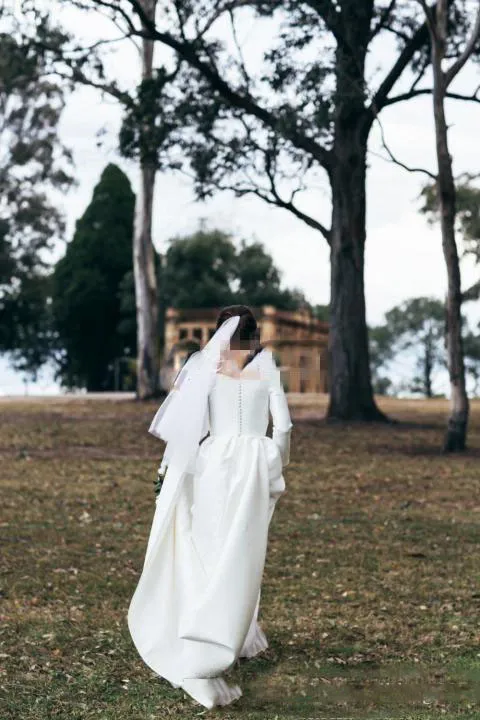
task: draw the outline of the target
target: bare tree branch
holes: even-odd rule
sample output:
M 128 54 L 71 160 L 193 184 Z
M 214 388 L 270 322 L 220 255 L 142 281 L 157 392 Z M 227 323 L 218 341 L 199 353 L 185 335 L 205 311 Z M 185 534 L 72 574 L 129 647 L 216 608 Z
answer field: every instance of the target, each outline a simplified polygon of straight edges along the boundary
M 423 88 L 413 91 L 408 91 L 408 92 L 387 98 L 384 107 L 399 102 L 405 101 L 417 96 L 424 95 L 432 93 L 432 88 Z M 472 95 L 463 95 L 458 93 L 448 92 L 444 93 L 446 98 L 454 99 L 472 102 L 480 102 L 480 85 Z
M 208 18 L 203 27 L 197 26 L 197 39 L 204 37 L 218 19 L 225 13 L 233 13 L 234 10 L 244 7 L 254 7 L 255 3 L 254 0 L 231 0 L 230 2 L 222 3 L 217 3 L 216 11 Z
M 72 48 L 71 51 L 62 55 L 63 64 L 70 70 L 70 74 L 56 67 L 49 75 L 64 79 L 69 82 L 78 82 L 82 84 L 104 92 L 117 100 L 126 107 L 132 107 L 133 101 L 128 92 L 122 90 L 113 82 L 104 82 L 89 77 L 74 64 L 77 56 L 84 56 L 86 52 L 94 50 L 99 43 L 86 48 Z M 43 41 L 33 39 L 32 44 L 39 49 L 56 53 L 56 48 Z
M 339 20 L 339 15 L 332 0 L 306 0 L 305 4 L 308 6 L 322 18 L 327 28 L 334 36 L 337 41 L 342 45 L 342 29 Z
M 396 0 L 390 0 L 389 5 L 385 8 L 383 10 L 376 25 L 372 29 L 369 38 L 370 41 L 384 28 L 396 4 Z
M 250 78 L 247 71 L 245 61 L 243 55 L 242 49 L 238 37 L 234 14 L 232 10 L 228 11 L 231 26 L 233 39 L 238 53 L 239 57 L 240 66 L 242 75 L 247 89 L 250 87 Z
M 275 175 L 276 171 L 277 143 L 275 142 L 273 147 L 264 147 L 254 136 L 246 118 L 243 116 L 238 118 L 245 131 L 244 143 L 250 146 L 263 157 L 262 162 L 270 187 L 259 187 L 257 179 L 250 174 L 248 170 L 242 170 L 248 184 L 243 181 L 227 183 L 220 180 L 214 180 L 214 187 L 218 190 L 223 191 L 227 190 L 233 192 L 240 197 L 250 194 L 255 195 L 272 205 L 288 210 L 310 227 L 321 232 L 330 246 L 331 231 L 318 221 L 302 211 L 295 205 L 294 200 L 297 194 L 307 188 L 301 183 L 292 191 L 289 200 L 284 199 L 278 189 Z M 213 134 L 209 134 L 208 139 L 216 145 L 230 149 L 229 142 Z M 290 180 L 296 179 L 303 174 L 297 171 L 290 176 L 283 175 Z M 309 158 L 305 163 L 304 172 L 308 170 L 312 164 Z
M 290 201 L 286 201 L 279 197 L 272 197 L 266 192 L 258 188 L 250 187 L 238 187 L 234 188 L 228 187 L 224 187 L 220 189 L 233 190 L 239 196 L 251 194 L 255 195 L 271 205 L 285 209 L 292 213 L 310 227 L 322 233 L 330 246 L 331 242 L 331 232 L 319 222 L 310 216 L 304 213 Z
M 278 191 L 275 179 L 275 173 L 272 153 L 265 152 L 265 171 L 270 183 L 271 192 L 276 204 L 280 207 L 287 209 L 311 227 L 318 230 L 323 234 L 329 245 L 331 244 L 331 232 L 320 223 L 298 209 L 293 202 L 296 192 L 293 192 L 289 201 L 283 200 Z
M 462 303 L 465 302 L 476 300 L 480 299 L 480 280 L 468 289 L 462 293 Z
M 159 41 L 173 50 L 195 68 L 209 81 L 213 88 L 231 104 L 249 114 L 257 117 L 269 127 L 275 130 L 296 147 L 310 153 L 330 174 L 331 170 L 331 152 L 290 124 L 286 128 L 282 121 L 282 117 L 277 115 L 263 107 L 250 95 L 241 93 L 227 83 L 220 75 L 216 68 L 198 56 L 194 41 L 184 42 L 180 41 L 169 33 L 157 30 L 156 26 L 146 15 L 139 0 L 128 0 L 132 6 L 146 31 L 136 29 L 131 19 L 128 20 L 130 32 L 135 35 Z M 95 0 L 96 3 L 115 10 L 119 10 L 118 6 L 111 0 Z M 122 17 L 126 14 L 122 9 Z
M 136 36 L 141 38 L 143 35 L 141 29 L 135 26 L 126 10 L 121 7 L 120 3 L 114 2 L 110 2 L 107 0 L 90 0 L 94 5 L 102 7 L 109 10 L 113 10 L 115 14 L 118 14 L 126 24 L 127 30 L 119 25 L 114 16 L 108 18 L 111 20 L 124 32 L 126 37 L 130 35 Z M 82 2 L 82 0 L 73 0 L 73 4 L 81 9 L 91 10 L 92 5 L 88 3 Z
M 133 107 L 134 103 L 130 95 L 126 92 L 121 90 L 113 83 L 102 83 L 89 78 L 79 70 L 73 70 L 71 75 L 65 74 L 60 71 L 55 71 L 55 76 L 60 77 L 66 80 L 78 82 L 83 85 L 88 86 L 105 93 L 116 99 L 125 107 Z
M 396 103 L 405 101 L 415 97 L 423 95 L 432 93 L 432 88 L 423 88 L 421 89 L 411 90 L 401 94 L 394 96 L 388 97 L 385 101 L 383 107 L 385 107 Z
M 382 123 L 380 119 L 377 114 L 376 119 L 379 126 L 381 135 L 382 145 L 388 154 L 392 162 L 396 164 L 411 173 L 418 172 L 425 174 L 436 182 L 437 176 L 429 170 L 422 168 L 410 167 L 398 160 L 393 154 L 386 142 L 384 131 Z
M 429 39 L 428 27 L 425 21 L 417 30 L 412 37 L 410 41 L 401 52 L 393 66 L 388 73 L 379 87 L 372 100 L 370 105 L 373 115 L 377 113 L 385 106 L 389 93 L 408 65 L 417 51 L 422 48 Z
M 411 40 L 410 36 L 403 32 L 397 28 L 386 26 L 384 29 L 385 31 L 390 33 L 404 41 L 404 43 L 408 44 Z
M 479 97 L 480 89 L 480 85 L 476 90 L 474 94 L 470 96 L 466 96 L 458 93 L 446 92 L 445 97 L 453 99 L 468 101 L 480 102 L 480 95 Z
M 436 26 L 435 21 L 435 16 L 431 8 L 427 4 L 426 0 L 417 0 L 421 6 L 424 12 L 427 24 L 430 31 L 434 38 L 437 38 Z

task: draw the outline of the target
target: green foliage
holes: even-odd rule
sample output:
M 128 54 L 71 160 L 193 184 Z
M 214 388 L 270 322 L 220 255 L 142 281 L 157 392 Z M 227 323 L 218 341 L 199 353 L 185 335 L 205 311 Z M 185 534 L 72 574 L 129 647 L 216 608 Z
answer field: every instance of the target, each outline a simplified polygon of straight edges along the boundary
M 434 372 L 440 367 L 446 367 L 445 338 L 445 309 L 443 303 L 434 298 L 419 297 L 407 300 L 400 305 L 393 308 L 385 314 L 386 323 L 394 338 L 394 346 L 397 353 L 411 349 L 417 352 L 416 363 L 416 373 L 412 379 L 406 383 L 405 387 L 409 392 L 420 393 L 427 397 L 433 397 L 432 383 Z
M 124 323 L 125 307 L 125 289 L 129 282 L 131 291 L 132 243 L 135 197 L 127 177 L 117 166 L 110 163 L 103 172 L 100 181 L 94 189 L 92 201 L 78 222 L 73 240 L 68 244 L 66 254 L 56 265 L 53 277 L 53 310 L 60 341 L 64 351 L 58 361 L 60 379 L 65 386 L 85 387 L 89 390 L 107 390 L 113 388 L 112 365 L 115 358 L 136 353 L 135 340 L 135 328 Z
M 385 313 L 385 324 L 369 328 L 369 346 L 372 380 L 375 392 L 379 394 L 396 394 L 401 390 L 420 394 L 429 397 L 433 397 L 433 381 L 438 370 L 447 368 L 447 359 L 445 341 L 445 310 L 442 302 L 434 298 L 424 298 L 420 297 L 407 300 Z M 476 333 L 469 328 L 464 317 L 462 317 L 463 328 L 462 333 L 466 374 L 473 380 L 473 396 L 478 396 L 480 385 L 480 323 Z M 399 384 L 394 384 L 387 374 L 389 362 L 398 359 L 400 363 L 406 363 L 404 352 L 414 353 L 416 370 L 413 378 L 403 377 Z
M 466 372 L 473 380 L 474 384 L 472 395 L 474 397 L 480 397 L 480 323 L 477 324 L 477 333 L 472 332 L 469 328 L 464 334 L 463 341 L 464 357 Z
M 391 379 L 384 374 L 386 366 L 393 358 L 395 353 L 393 348 L 394 340 L 391 329 L 388 325 L 380 325 L 369 328 L 369 348 L 370 366 L 373 389 L 376 394 L 384 395 L 389 394 L 393 387 Z
M 340 0 L 333 2 L 274 2 L 258 0 L 243 4 L 206 0 L 180 3 L 173 14 L 170 0 L 159 0 L 157 28 L 150 37 L 174 51 L 178 64 L 170 76 L 163 68 L 155 79 L 140 86 L 134 104 L 126 111 L 121 144 L 130 157 L 146 154 L 160 167 L 186 165 L 194 174 L 197 197 L 210 197 L 220 189 L 231 189 L 239 196 L 251 193 L 306 220 L 311 219 L 296 211 L 295 194 L 317 182 L 319 169 L 333 168 L 336 138 L 341 129 L 340 114 L 344 114 L 346 122 L 363 134 L 375 116 L 397 94 L 396 83 L 400 75 L 413 74 L 412 97 L 426 75 L 430 61 L 429 37 L 425 27 L 423 10 L 418 3 Z M 218 33 L 222 18 L 231 26 L 235 40 L 244 17 L 264 23 L 269 30 L 262 34 L 254 66 L 243 56 L 241 44 L 229 46 Z M 449 3 L 447 58 L 456 57 L 474 13 L 464 0 Z M 366 59 L 379 39 L 393 38 L 400 62 L 384 69 L 382 74 L 366 72 Z M 128 17 L 132 26 L 139 22 L 138 3 L 127 2 L 120 13 L 115 2 L 92 0 L 85 5 L 109 7 L 121 23 Z M 159 149 L 175 148 L 173 155 L 159 157 Z
M 317 304 L 311 307 L 314 317 L 324 322 L 329 322 L 329 316 L 330 308 L 328 304 L 324 305 L 319 305 Z
M 48 361 L 55 352 L 57 344 L 57 338 L 54 328 L 51 310 L 51 276 L 33 273 L 23 275 L 21 284 L 15 286 L 3 297 L 0 331 L 0 337 L 3 348 L 8 348 L 9 359 L 13 367 L 35 380 L 42 365 Z
M 460 177 L 456 187 L 456 209 L 457 231 L 463 239 L 464 247 L 462 256 L 470 255 L 474 258 L 476 263 L 480 265 L 480 188 L 473 183 L 478 176 L 473 176 L 469 174 L 465 174 Z M 420 195 L 422 202 L 420 210 L 426 217 L 429 224 L 435 224 L 440 221 L 439 206 L 436 187 L 435 183 L 428 183 L 422 189 Z
M 196 307 L 200 308 L 231 304 L 232 292 L 230 287 L 234 278 L 235 256 L 235 248 L 229 235 L 219 230 L 206 231 L 199 230 L 190 236 L 174 238 L 165 254 L 165 266 L 163 270 L 163 290 L 167 305 L 179 308 Z
M 230 235 L 219 230 L 205 230 L 201 229 L 189 236 L 173 238 L 165 256 L 165 262 L 162 271 L 162 281 L 163 305 L 179 308 L 202 307 L 220 307 L 226 305 L 239 303 L 254 306 L 269 304 L 285 310 L 298 308 L 306 300 L 299 290 L 280 289 L 280 274 L 271 257 L 259 241 L 248 244 L 243 240 L 237 250 Z
M 37 15 L 34 20 L 26 19 L 20 31 L 4 6 L 0 10 L 0 143 L 2 148 L 0 162 L 0 351 L 10 352 L 14 367 L 34 375 L 49 354 L 53 337 L 48 299 L 48 252 L 64 233 L 64 220 L 52 198 L 51 190 L 65 191 L 72 185 L 70 152 L 59 141 L 58 127 L 65 100 L 66 84 L 52 78 L 52 58 L 47 46 L 60 52 L 69 38 L 52 25 L 47 16 Z
M 434 395 L 432 386 L 434 374 L 440 368 L 446 366 L 445 341 L 445 312 L 443 303 L 435 298 L 419 297 L 406 300 L 385 313 L 385 324 L 372 328 L 369 333 L 371 369 L 376 393 L 395 392 L 391 380 L 383 374 L 389 362 L 408 350 L 415 358 L 415 375 L 402 381 L 396 390 L 405 390 L 412 393 L 419 393 L 427 397 Z
M 152 78 L 144 79 L 137 89 L 136 96 L 126 104 L 121 128 L 119 135 L 119 146 L 121 154 L 125 157 L 132 159 L 137 159 L 143 164 L 152 165 L 159 170 L 167 164 L 172 168 L 172 164 L 167 162 L 166 153 L 175 143 L 174 131 L 178 125 L 179 119 L 174 101 L 170 94 L 170 84 L 171 78 L 163 67 L 154 71 Z

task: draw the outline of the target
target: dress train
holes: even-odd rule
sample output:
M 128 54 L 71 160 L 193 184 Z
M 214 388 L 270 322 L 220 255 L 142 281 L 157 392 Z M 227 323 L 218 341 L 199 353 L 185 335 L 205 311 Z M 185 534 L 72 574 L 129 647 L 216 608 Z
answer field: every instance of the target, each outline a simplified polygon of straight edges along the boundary
M 207 708 L 234 702 L 243 694 L 239 685 L 230 686 L 222 676 L 240 657 L 251 658 L 269 647 L 267 639 L 257 620 L 270 523 L 276 503 L 285 490 L 283 467 L 288 464 L 291 423 L 285 394 L 278 379 L 245 379 L 218 374 L 208 398 L 208 437 L 200 444 L 195 463 L 188 471 L 170 461 L 156 506 L 142 572 L 128 610 L 128 624 L 131 636 L 142 659 L 154 672 Z M 269 408 L 273 419 L 272 437 L 266 436 Z M 259 363 L 265 350 L 256 357 Z
M 227 705 L 239 698 L 243 694 L 239 685 L 230 686 L 223 677 L 214 678 L 194 678 L 186 679 L 180 686 L 173 683 L 174 687 L 180 687 L 197 702 L 209 709 L 218 705 L 222 706 Z M 253 618 L 243 645 L 239 654 L 238 658 L 252 658 L 262 652 L 269 647 L 266 636 L 258 622 L 258 616 L 261 594 L 260 590 L 258 596 Z M 274 502 L 270 503 L 269 520 L 273 513 Z

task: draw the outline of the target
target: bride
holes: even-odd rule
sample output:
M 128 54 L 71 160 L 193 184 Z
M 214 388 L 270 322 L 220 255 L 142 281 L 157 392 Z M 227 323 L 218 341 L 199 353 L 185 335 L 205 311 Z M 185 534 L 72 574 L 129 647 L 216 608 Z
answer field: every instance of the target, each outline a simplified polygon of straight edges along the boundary
M 159 473 L 165 472 L 150 531 L 142 573 L 128 609 L 128 628 L 139 655 L 154 672 L 207 708 L 230 703 L 243 695 L 239 685 L 229 686 L 221 675 L 241 657 L 251 658 L 269 647 L 267 639 L 257 620 L 270 521 L 277 501 L 286 489 L 282 469 L 289 461 L 292 424 L 279 372 L 270 350 L 259 345 L 256 318 L 246 305 L 224 307 L 217 318 L 216 331 L 203 349 L 190 356 L 178 375 L 171 390 L 153 419 L 148 432 L 167 442 Z M 270 410 L 273 423 L 272 438 L 266 435 Z

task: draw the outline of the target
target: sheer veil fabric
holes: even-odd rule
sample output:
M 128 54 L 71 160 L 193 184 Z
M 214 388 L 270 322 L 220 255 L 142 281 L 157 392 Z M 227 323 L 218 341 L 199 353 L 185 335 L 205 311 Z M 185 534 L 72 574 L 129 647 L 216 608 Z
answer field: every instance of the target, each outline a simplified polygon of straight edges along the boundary
M 282 469 L 289 462 L 291 421 L 279 371 L 269 350 L 263 349 L 250 363 L 257 379 L 247 379 L 247 372 L 236 378 L 220 374 L 221 359 L 240 320 L 238 315 L 226 320 L 201 351 L 191 356 L 178 376 L 172 389 L 152 421 L 149 432 L 167 442 L 162 463 L 166 469 L 162 490 L 158 495 L 141 575 L 128 610 L 128 626 L 133 641 L 142 659 L 154 672 L 185 691 L 205 708 L 228 704 L 242 695 L 239 686 L 230 687 L 220 675 L 234 664 L 238 657 L 251 657 L 269 646 L 257 619 L 270 522 L 276 502 L 286 489 Z M 273 438 L 266 436 L 269 410 L 273 419 Z M 198 446 L 209 430 L 211 434 Z

